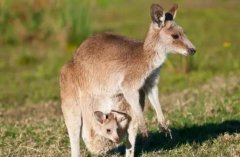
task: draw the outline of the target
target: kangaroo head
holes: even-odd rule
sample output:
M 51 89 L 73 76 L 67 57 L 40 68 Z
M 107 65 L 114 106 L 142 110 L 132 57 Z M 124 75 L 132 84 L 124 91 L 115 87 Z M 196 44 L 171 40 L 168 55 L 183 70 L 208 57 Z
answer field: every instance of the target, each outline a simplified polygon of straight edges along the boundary
M 99 130 L 97 130 L 97 133 L 102 136 L 116 143 L 119 143 L 120 141 L 118 133 L 118 129 L 119 129 L 118 123 L 124 120 L 124 115 L 120 115 L 114 112 L 110 112 L 109 114 L 104 114 L 103 112 L 99 111 L 95 111 L 94 114 L 95 119 L 100 125 Z
M 188 38 L 184 32 L 181 26 L 180 26 L 174 21 L 177 11 L 178 6 L 175 4 L 171 7 L 169 11 L 165 12 L 161 6 L 157 4 L 152 4 L 151 6 L 150 13 L 152 21 L 152 23 L 150 27 L 148 35 L 145 41 L 145 47 L 149 47 L 149 46 L 155 50 L 155 51 L 159 52 L 159 51 L 167 53 L 171 52 L 180 54 L 185 55 L 193 55 L 196 51 L 195 47 L 194 46 Z

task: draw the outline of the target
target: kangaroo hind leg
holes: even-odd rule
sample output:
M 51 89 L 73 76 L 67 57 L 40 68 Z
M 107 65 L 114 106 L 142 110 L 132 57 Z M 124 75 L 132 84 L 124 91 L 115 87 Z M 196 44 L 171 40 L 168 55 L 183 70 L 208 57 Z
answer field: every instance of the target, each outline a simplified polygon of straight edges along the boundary
M 68 102 L 64 102 L 64 104 L 62 104 L 62 109 L 64 117 L 65 122 L 67 129 L 70 141 L 71 151 L 71 157 L 80 157 L 80 139 L 82 122 L 81 113 L 79 107 L 74 100 L 69 100 Z

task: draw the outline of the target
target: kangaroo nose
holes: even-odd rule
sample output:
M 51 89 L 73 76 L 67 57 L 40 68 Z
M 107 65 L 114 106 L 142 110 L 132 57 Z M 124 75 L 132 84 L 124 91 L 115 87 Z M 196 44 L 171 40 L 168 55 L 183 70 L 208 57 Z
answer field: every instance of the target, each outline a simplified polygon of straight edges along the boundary
M 196 49 L 194 48 L 189 48 L 188 51 L 189 55 L 194 55 L 196 51 Z

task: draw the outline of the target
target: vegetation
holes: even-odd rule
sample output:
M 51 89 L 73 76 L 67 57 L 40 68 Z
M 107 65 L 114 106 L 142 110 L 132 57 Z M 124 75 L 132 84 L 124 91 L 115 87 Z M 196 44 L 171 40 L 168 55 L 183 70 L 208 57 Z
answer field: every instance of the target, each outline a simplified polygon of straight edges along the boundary
M 90 34 L 89 15 L 88 11 L 88 7 L 89 3 L 85 0 L 80 3 L 76 0 L 73 0 L 70 2 L 66 0 L 54 0 L 50 1 L 46 0 L 35 0 L 31 1 L 25 0 L 20 0 L 16 1 L 12 0 L 2 0 L 0 4 L 1 11 L 0 12 L 0 28 L 1 38 L 0 42 L 4 44 L 16 44 L 25 43 L 40 42 L 53 41 L 57 39 L 60 44 L 64 44 L 65 42 L 72 43 L 80 42 Z
M 30 1 L 26 0 L 0 0 L 0 113 L 0 156 L 68 156 L 70 149 L 67 134 L 60 107 L 58 78 L 60 67 L 69 60 L 80 42 L 92 34 L 105 31 L 110 31 L 140 40 L 143 40 L 149 25 L 149 9 L 150 1 L 136 0 L 129 1 L 125 0 L 115 0 L 111 1 L 101 0 L 95 1 L 39 0 Z M 143 142 L 140 135 L 137 141 L 137 155 L 143 156 L 239 156 L 240 152 L 240 60 L 239 46 L 240 35 L 237 31 L 239 27 L 240 9 L 240 2 L 236 0 L 227 1 L 223 0 L 214 0 L 206 2 L 198 1 L 183 0 L 179 2 L 179 9 L 176 20 L 184 29 L 197 48 L 197 53 L 192 57 L 183 57 L 176 55 L 171 55 L 162 69 L 159 88 L 161 101 L 165 115 L 169 119 L 173 134 L 173 141 L 165 137 L 163 133 L 158 133 L 155 113 L 147 104 L 145 111 L 150 133 L 150 137 L 147 142 Z M 169 7 L 173 1 L 160 1 L 164 8 Z M 82 147 L 85 156 L 91 155 Z

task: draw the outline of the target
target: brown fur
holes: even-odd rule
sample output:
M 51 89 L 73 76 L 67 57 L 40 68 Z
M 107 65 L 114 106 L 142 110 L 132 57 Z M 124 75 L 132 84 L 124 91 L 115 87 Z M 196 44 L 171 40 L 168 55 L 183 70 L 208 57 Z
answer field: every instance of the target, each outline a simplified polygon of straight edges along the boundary
M 77 151 L 79 137 L 77 132 L 82 124 L 82 118 L 90 121 L 88 129 L 95 123 L 91 123 L 93 109 L 101 106 L 100 99 L 106 101 L 103 107 L 110 112 L 110 109 L 114 109 L 114 104 L 119 102 L 114 100 L 114 96 L 121 96 L 122 103 L 129 105 L 124 105 L 117 109 L 120 111 L 122 110 L 126 111 L 130 109 L 132 113 L 130 116 L 137 121 L 128 126 L 128 135 L 129 133 L 126 155 L 133 156 L 136 133 L 137 126 L 143 134 L 147 135 L 147 130 L 143 114 L 140 103 L 142 100 L 138 91 L 142 90 L 146 93 L 157 114 L 157 116 L 161 129 L 170 133 L 165 121 L 158 98 L 158 90 L 157 86 L 159 78 L 160 67 L 163 63 L 168 53 L 173 52 L 185 55 L 194 54 L 195 48 L 183 32 L 182 28 L 175 23 L 171 18 L 165 21 L 165 15 L 161 6 L 154 3 L 151 7 L 151 13 L 152 22 L 144 42 L 137 41 L 109 33 L 98 34 L 89 38 L 83 42 L 77 50 L 70 62 L 65 65 L 61 71 L 60 82 L 62 105 L 64 116 L 70 137 L 72 152 L 72 156 L 77 156 L 81 153 Z M 174 18 L 176 14 L 177 5 L 172 7 L 167 14 Z M 177 34 L 179 37 L 177 40 L 172 36 Z M 89 114 L 85 114 L 88 109 Z M 91 130 L 91 137 L 93 135 Z
M 88 75 L 95 75 L 94 80 L 89 80 L 85 82 L 87 87 L 91 86 L 91 81 L 96 81 L 102 84 L 109 80 L 106 78 L 109 74 L 120 71 L 124 71 L 126 77 L 122 83 L 131 88 L 133 82 L 138 82 L 138 79 L 149 68 L 149 63 L 155 53 L 151 52 L 146 53 L 143 50 L 143 43 L 128 39 L 124 37 L 107 33 L 103 33 L 105 34 L 100 34 L 92 37 L 85 41 L 80 47 L 77 51 L 73 58 L 73 62 L 76 69 L 75 76 L 80 72 L 77 68 L 81 67 L 81 69 L 86 69 L 86 68 L 90 69 Z M 94 74 L 90 73 L 93 68 L 94 70 Z M 80 83 L 81 88 L 86 89 Z M 90 47 L 89 45 L 95 45 Z M 80 79 L 79 82 L 83 82 Z
M 112 98 L 114 99 L 115 104 L 113 108 L 114 109 L 109 115 L 109 116 L 105 122 L 106 123 L 114 122 L 115 120 L 118 126 L 118 129 L 119 143 L 116 143 L 107 138 L 103 137 L 98 134 L 99 130 L 97 130 L 92 127 L 90 129 L 90 136 L 85 144 L 89 151 L 93 154 L 99 155 L 103 155 L 113 150 L 117 147 L 118 147 L 121 141 L 126 137 L 129 124 L 132 126 L 136 126 L 137 122 L 135 118 L 129 105 L 124 98 L 123 95 L 118 95 Z M 122 118 L 117 118 L 116 116 L 120 116 Z

